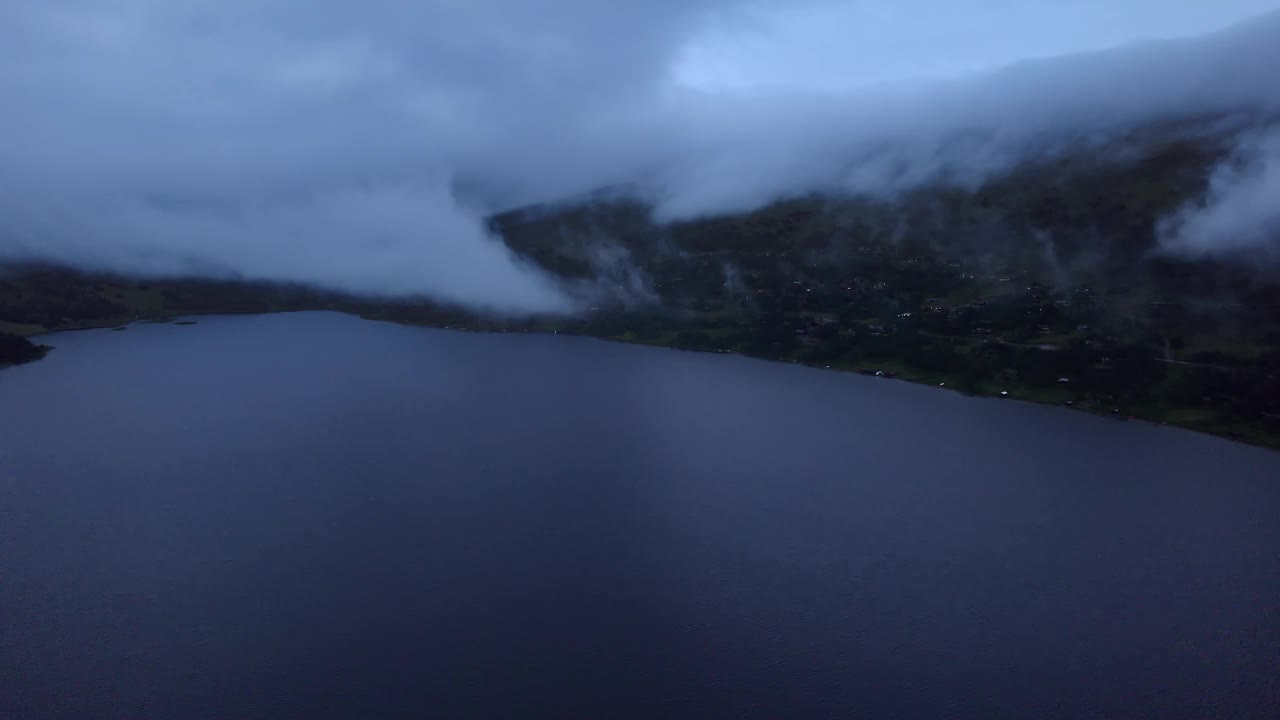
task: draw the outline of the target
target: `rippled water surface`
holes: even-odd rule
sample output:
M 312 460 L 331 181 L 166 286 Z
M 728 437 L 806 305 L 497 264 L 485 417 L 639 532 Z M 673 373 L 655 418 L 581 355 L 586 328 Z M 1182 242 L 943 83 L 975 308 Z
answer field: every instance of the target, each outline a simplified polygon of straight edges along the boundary
M 702 355 L 555 336 L 466 334 L 371 323 L 333 313 L 203 318 L 195 326 L 145 325 L 51 336 L 58 349 L 42 362 L 0 371 L 0 717 L 25 719 L 266 718 L 1263 718 L 1280 709 L 1280 454 L 1177 430 L 729 356 Z

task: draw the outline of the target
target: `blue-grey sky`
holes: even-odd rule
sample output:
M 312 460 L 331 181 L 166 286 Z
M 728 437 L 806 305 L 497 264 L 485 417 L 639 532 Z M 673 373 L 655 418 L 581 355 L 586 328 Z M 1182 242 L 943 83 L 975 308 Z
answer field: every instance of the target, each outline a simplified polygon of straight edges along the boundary
M 570 304 L 550 280 L 521 266 L 483 227 L 485 213 L 525 203 L 559 200 L 606 185 L 631 184 L 655 198 L 663 218 L 747 209 L 788 193 L 818 190 L 884 193 L 929 180 L 973 182 L 1016 161 L 1035 139 L 1058 133 L 1098 133 L 1169 115 L 1247 108 L 1280 110 L 1280 91 L 1266 68 L 1280 66 L 1280 12 L 1221 29 L 1280 3 L 1240 0 L 1209 3 L 1103 0 L 650 0 L 644 3 L 596 0 L 362 0 L 0 0 L 0 258 L 44 258 L 133 272 L 235 273 L 252 278 L 310 282 L 360 292 L 415 294 L 495 309 L 563 310 Z M 1174 226 L 1180 248 L 1212 248 L 1223 225 L 1189 214 Z M 1266 204 L 1229 205 L 1236 185 L 1270 181 L 1280 161 L 1250 173 L 1223 175 L 1218 205 L 1267 214 Z M 1249 146 L 1269 153 L 1280 145 L 1262 137 Z M 979 140 L 958 146 L 949 140 L 960 130 Z
M 845 89 L 868 83 L 988 70 L 1019 61 L 1109 48 L 1144 40 L 1199 36 L 1280 7 L 1274 0 L 963 0 L 815 0 L 800 3 L 747 5 L 737 14 L 715 18 L 687 44 L 676 67 L 677 78 L 702 87 L 745 87 L 761 85 L 798 85 L 828 89 Z

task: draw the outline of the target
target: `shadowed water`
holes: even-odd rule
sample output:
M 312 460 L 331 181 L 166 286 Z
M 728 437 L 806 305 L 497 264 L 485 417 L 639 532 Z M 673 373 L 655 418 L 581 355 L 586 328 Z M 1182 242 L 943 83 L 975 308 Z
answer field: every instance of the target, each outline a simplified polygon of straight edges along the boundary
M 202 318 L 197 326 L 151 325 L 50 336 L 57 350 L 41 362 L 0 372 L 0 716 L 7 719 L 440 718 L 1260 718 L 1280 708 L 1280 454 L 1189 432 L 778 364 L 549 336 L 471 334 L 400 327 L 326 313 Z

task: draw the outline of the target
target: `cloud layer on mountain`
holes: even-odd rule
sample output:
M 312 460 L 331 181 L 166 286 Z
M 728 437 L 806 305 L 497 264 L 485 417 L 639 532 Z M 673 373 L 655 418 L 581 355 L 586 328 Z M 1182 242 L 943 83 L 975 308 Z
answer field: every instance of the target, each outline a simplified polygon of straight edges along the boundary
M 1246 261 L 1274 262 L 1280 258 L 1280 128 L 1252 134 L 1242 137 L 1231 157 L 1218 167 L 1211 178 L 1208 192 L 1203 201 L 1191 204 L 1166 220 L 1160 231 L 1162 247 L 1171 252 L 1193 256 L 1239 256 Z
M 415 294 L 497 310 L 556 311 L 574 304 L 554 282 L 523 265 L 484 229 L 486 213 L 624 184 L 655 199 L 659 216 L 672 218 L 747 209 L 777 197 L 818 190 L 888 193 L 923 182 L 975 183 L 1027 156 L 1067 143 L 1096 142 L 1137 123 L 1190 114 L 1278 111 L 1280 95 L 1265 68 L 1280 66 L 1280 13 L 1191 39 L 1153 41 L 1091 54 L 1042 59 L 987 69 L 1026 54 L 1025 37 L 975 59 L 972 53 L 849 55 L 850 86 L 834 88 L 796 62 L 793 83 L 694 85 L 682 80 L 725 28 L 754 28 L 777 13 L 829 12 L 832 3 L 766 4 L 752 0 L 665 0 L 642 4 L 563 0 L 534 4 L 502 0 L 422 3 L 273 0 L 54 0 L 8 6 L 0 32 L 0 94 L 0 258 L 41 258 L 132 272 L 211 274 L 314 283 L 364 293 Z M 1235 232 L 1219 240 L 1224 220 L 1276 173 L 1267 160 L 1255 171 L 1222 170 L 1207 207 L 1182 219 L 1171 243 L 1200 252 L 1273 241 L 1266 233 Z M 947 21 L 941 4 L 914 0 L 893 31 L 917 43 Z M 839 10 L 853 33 L 888 5 L 870 2 Z M 946 78 L 886 79 L 875 58 L 911 74 L 941 68 Z M 1051 47 L 1068 50 L 1114 39 L 1060 35 Z M 1180 31 L 1223 22 L 1232 16 L 1185 16 Z M 1089 1 L 1076 6 L 1086 14 L 1115 4 Z M 1257 2 L 1238 0 L 1236 12 L 1256 9 Z

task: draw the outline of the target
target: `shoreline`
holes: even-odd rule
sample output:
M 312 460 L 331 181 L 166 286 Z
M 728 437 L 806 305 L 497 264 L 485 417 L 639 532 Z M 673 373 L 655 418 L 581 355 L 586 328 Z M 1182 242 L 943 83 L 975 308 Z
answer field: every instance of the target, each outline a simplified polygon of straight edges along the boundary
M 817 364 L 799 360 L 749 354 L 733 350 L 709 350 L 630 338 L 588 334 L 573 331 L 519 328 L 499 330 L 438 324 L 408 322 L 364 315 L 339 309 L 316 308 L 259 312 L 180 312 L 158 316 L 90 323 L 25 335 L 30 338 L 90 330 L 124 329 L 134 324 L 177 324 L 188 318 L 221 316 L 272 315 L 302 312 L 332 312 L 371 322 L 383 322 L 403 326 L 472 333 L 559 335 L 593 339 L 606 342 L 712 355 L 730 355 L 786 365 L 798 365 L 815 370 L 875 377 L 882 380 L 900 381 L 973 397 L 1024 403 L 1059 408 L 1123 422 L 1143 422 L 1158 426 L 1171 427 L 1221 438 L 1228 441 L 1280 452 L 1280 436 L 1258 431 L 1248 434 L 1249 426 L 1241 426 L 1237 429 L 1173 421 L 1147 416 L 1140 410 L 1133 412 L 1108 411 L 1104 408 L 1049 399 L 1047 390 L 1036 394 L 1013 385 L 1005 392 L 984 388 L 974 391 L 965 389 L 944 373 L 925 371 L 894 361 L 879 363 L 867 361 L 856 366 Z M 0 364 L 0 370 L 44 359 L 54 346 L 40 345 L 44 350 L 40 357 L 14 364 Z M 882 376 L 873 376 L 876 371 L 884 372 Z
M 38 353 L 35 356 L 15 361 L 0 361 L 0 370 L 36 362 L 45 359 L 55 348 L 55 346 L 40 344 L 36 344 L 35 347 Z
M 1215 437 L 1231 442 L 1280 452 L 1280 438 L 1261 433 L 1252 437 L 1226 430 L 1220 430 L 1194 424 L 1173 422 L 1135 414 L 1119 413 L 1081 403 L 1069 404 L 1051 400 L 1037 399 L 1034 395 L 1011 390 L 1007 396 L 1002 396 L 999 391 L 977 392 L 965 390 L 947 376 L 905 367 L 894 362 L 880 367 L 895 367 L 894 371 L 877 376 L 873 368 L 824 365 L 731 351 L 708 350 L 617 338 L 570 334 L 575 337 L 584 337 L 608 342 L 711 355 L 727 355 L 783 365 L 795 365 L 819 371 L 858 375 L 878 380 L 903 382 L 936 390 L 950 392 L 967 397 L 1055 408 L 1119 422 L 1140 422 L 1155 426 L 1173 428 Z

